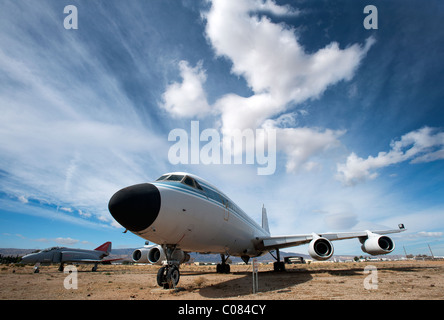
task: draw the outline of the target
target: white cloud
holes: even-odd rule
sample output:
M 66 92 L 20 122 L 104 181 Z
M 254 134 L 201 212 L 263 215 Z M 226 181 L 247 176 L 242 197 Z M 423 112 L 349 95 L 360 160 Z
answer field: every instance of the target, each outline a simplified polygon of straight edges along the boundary
M 286 170 L 294 173 L 298 171 L 302 168 L 309 171 L 317 167 L 317 163 L 313 161 L 309 161 L 313 156 L 321 154 L 331 148 L 337 147 L 340 143 L 338 138 L 346 132 L 338 130 L 336 131 L 328 129 L 322 130 L 315 128 L 281 128 L 277 127 L 280 121 L 267 120 L 264 124 L 264 128 L 272 128 L 276 130 L 276 134 L 279 138 L 277 144 L 277 149 L 285 153 L 287 157 Z
M 444 133 L 435 128 L 426 127 L 410 132 L 402 136 L 400 140 L 390 142 L 391 150 L 388 152 L 380 152 L 376 157 L 370 156 L 366 159 L 359 157 L 353 152 L 348 157 L 345 164 L 337 164 L 337 178 L 346 185 L 353 185 L 359 182 L 365 181 L 367 179 L 374 179 L 379 175 L 375 170 L 395 164 L 410 160 L 410 163 L 416 163 L 427 162 L 444 159 Z
M 79 241 L 80 240 L 73 239 L 69 237 L 65 238 L 59 237 L 52 240 L 58 244 L 65 245 L 73 245 L 78 243 Z
M 71 246 L 75 245 L 79 243 L 90 246 L 94 246 L 94 244 L 93 244 L 89 241 L 82 240 L 82 241 L 68 237 L 59 237 L 55 238 L 44 238 L 32 239 L 28 239 L 36 242 L 49 243 L 53 242 L 57 245 L 67 246 Z
M 28 199 L 24 196 L 22 195 L 18 197 L 18 199 L 21 203 L 25 204 L 28 203 Z
M 163 95 L 163 102 L 160 106 L 174 116 L 181 117 L 200 117 L 207 114 L 210 110 L 210 107 L 207 102 L 206 94 L 203 88 L 206 78 L 205 72 L 202 68 L 202 61 L 198 63 L 196 67 L 192 68 L 187 61 L 179 61 L 180 74 L 183 80 L 181 84 L 176 82 L 168 86 L 168 87 Z
M 90 213 L 84 212 L 82 210 L 78 210 L 78 214 L 82 217 L 89 218 L 92 216 Z
M 223 134 L 228 135 L 235 130 L 254 129 L 266 126 L 277 129 L 278 149 L 288 156 L 287 172 L 295 172 L 302 168 L 312 170 L 319 165 L 310 158 L 340 144 L 338 140 L 344 131 L 323 130 L 315 128 L 278 128 L 282 124 L 289 126 L 288 119 L 270 120 L 286 111 L 289 106 L 317 98 L 331 85 L 343 80 L 351 80 L 362 59 L 373 44 L 375 39 L 369 37 L 364 46 L 354 44 L 340 50 L 338 43 L 333 42 L 314 53 L 308 54 L 298 41 L 295 30 L 282 23 L 275 23 L 263 13 L 269 13 L 280 16 L 289 15 L 298 15 L 299 11 L 287 6 L 279 6 L 274 1 L 248 0 L 237 1 L 211 0 L 211 8 L 204 16 L 206 23 L 206 35 L 217 56 L 224 56 L 232 62 L 232 73 L 245 79 L 253 94 L 246 98 L 233 93 L 228 93 L 218 98 L 211 108 L 208 104 L 203 85 L 207 77 L 200 64 L 192 69 L 186 61 L 180 61 L 180 74 L 184 81 L 168 86 L 163 96 L 164 102 L 163 106 L 172 116 L 192 117 L 204 115 L 212 108 L 215 114 L 220 116 L 220 121 L 216 121 Z
M 296 14 L 292 8 L 279 6 L 272 1 L 248 0 L 232 2 L 220 0 L 213 0 L 211 9 L 206 16 L 206 34 L 217 55 L 226 57 L 233 63 L 232 72 L 237 75 L 243 76 L 255 94 L 247 98 L 231 94 L 219 100 L 217 104 L 218 108 L 222 114 L 223 127 L 227 129 L 252 127 L 257 126 L 267 119 L 285 110 L 289 103 L 297 104 L 312 98 L 318 98 L 328 86 L 343 80 L 350 80 L 360 62 L 374 42 L 373 38 L 368 38 L 364 47 L 357 44 L 351 45 L 344 49 L 340 49 L 338 44 L 333 42 L 313 54 L 307 54 L 299 42 L 294 30 L 283 24 L 274 23 L 265 16 L 259 16 L 258 12 L 269 11 L 275 12 L 279 9 L 280 14 Z
M 421 231 L 416 234 L 420 237 L 433 238 L 438 238 L 442 237 L 444 233 L 442 232 L 432 232 Z

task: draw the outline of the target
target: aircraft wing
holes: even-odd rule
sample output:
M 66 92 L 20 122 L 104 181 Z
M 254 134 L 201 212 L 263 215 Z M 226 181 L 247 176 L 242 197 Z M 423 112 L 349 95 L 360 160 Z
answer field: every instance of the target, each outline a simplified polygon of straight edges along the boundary
M 260 238 L 262 241 L 263 245 L 266 250 L 278 249 L 302 245 L 310 242 L 314 239 L 321 237 L 321 238 L 325 238 L 331 241 L 340 240 L 350 239 L 355 238 L 367 238 L 371 234 L 375 234 L 382 235 L 402 232 L 406 230 L 403 224 L 399 224 L 399 229 L 386 230 L 368 231 L 370 230 L 360 231 L 343 232 L 335 233 L 325 233 L 315 234 L 317 233 L 295 235 L 281 236 L 276 236 Z

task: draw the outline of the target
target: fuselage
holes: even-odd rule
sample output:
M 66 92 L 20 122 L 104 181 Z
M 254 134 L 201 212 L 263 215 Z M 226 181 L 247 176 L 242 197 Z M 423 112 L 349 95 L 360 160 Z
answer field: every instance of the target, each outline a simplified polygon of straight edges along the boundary
M 75 249 L 59 247 L 55 247 L 46 249 L 39 252 L 26 255 L 22 257 L 22 263 L 35 263 L 39 262 L 44 263 L 53 263 L 68 262 L 77 261 L 81 259 L 99 260 L 108 254 L 100 251 L 80 249 Z
M 219 253 L 237 256 L 256 256 L 261 254 L 258 238 L 270 235 L 223 193 L 211 184 L 196 176 L 186 173 L 170 173 L 164 175 L 153 183 L 133 186 L 118 191 L 110 200 L 109 209 L 114 218 L 123 226 L 140 237 L 158 244 L 175 245 L 184 251 L 207 253 Z

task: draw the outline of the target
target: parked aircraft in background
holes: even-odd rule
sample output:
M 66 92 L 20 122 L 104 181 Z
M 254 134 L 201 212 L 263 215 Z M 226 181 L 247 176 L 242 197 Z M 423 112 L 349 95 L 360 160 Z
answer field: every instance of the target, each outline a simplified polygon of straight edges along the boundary
M 101 260 L 105 257 L 108 256 L 111 251 L 111 242 L 107 242 L 93 250 L 76 249 L 61 247 L 54 247 L 39 251 L 39 252 L 28 254 L 22 257 L 21 263 L 35 263 L 34 273 L 38 273 L 40 264 L 60 263 L 59 271 L 63 271 L 65 263 L 93 263 L 94 265 L 91 271 L 96 271 L 99 263 L 108 262 L 121 259 L 105 260 Z
M 167 289 L 176 285 L 180 279 L 179 265 L 189 259 L 188 252 L 217 253 L 221 254 L 221 264 L 217 264 L 217 272 L 224 273 L 230 272 L 230 267 L 226 262 L 227 256 L 240 256 L 246 264 L 251 257 L 260 256 L 271 251 L 276 251 L 274 267 L 276 271 L 285 271 L 285 263 L 280 261 L 279 249 L 305 244 L 309 244 L 308 252 L 316 260 L 328 260 L 333 254 L 332 241 L 345 239 L 358 238 L 362 245 L 362 251 L 372 255 L 380 255 L 392 252 L 395 248 L 394 241 L 385 235 L 405 231 L 402 223 L 397 230 L 367 231 L 316 234 L 312 233 L 283 236 L 270 236 L 268 220 L 265 208 L 262 209 L 262 226 L 259 225 L 222 192 L 200 177 L 187 173 L 169 173 L 163 175 L 154 182 L 135 185 L 123 189 L 115 193 L 109 201 L 109 210 L 115 220 L 133 233 L 158 245 L 137 249 L 133 254 L 133 261 L 146 262 L 162 265 L 157 276 L 157 283 Z

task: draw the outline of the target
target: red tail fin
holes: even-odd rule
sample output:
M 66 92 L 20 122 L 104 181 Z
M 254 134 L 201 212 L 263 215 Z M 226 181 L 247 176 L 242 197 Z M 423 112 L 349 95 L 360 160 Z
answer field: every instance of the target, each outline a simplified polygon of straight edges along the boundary
M 107 242 L 103 244 L 95 249 L 93 249 L 97 251 L 110 252 L 111 250 L 111 242 Z

